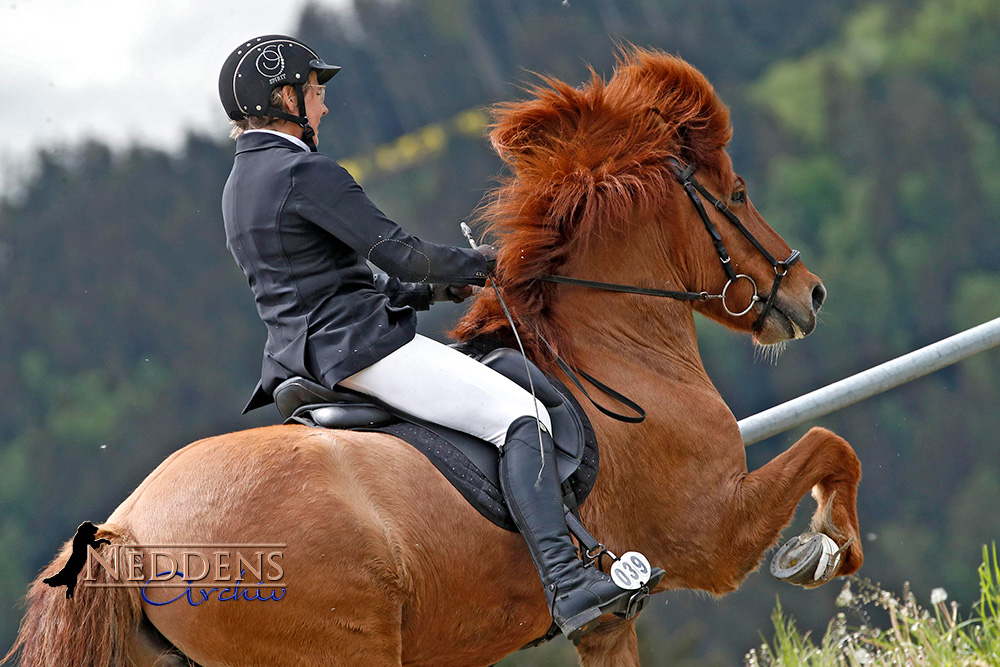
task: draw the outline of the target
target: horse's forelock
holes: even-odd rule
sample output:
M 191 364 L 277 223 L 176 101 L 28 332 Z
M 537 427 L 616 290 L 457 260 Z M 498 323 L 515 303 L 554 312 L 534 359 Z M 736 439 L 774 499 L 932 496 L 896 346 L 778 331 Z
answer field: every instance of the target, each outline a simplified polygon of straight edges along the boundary
M 498 279 L 517 318 L 548 329 L 541 317 L 551 285 L 536 281 L 541 275 L 557 273 L 569 256 L 640 215 L 651 215 L 667 206 L 673 177 L 665 158 L 672 155 L 709 170 L 720 171 L 726 163 L 721 152 L 731 137 L 728 112 L 704 76 L 688 63 L 660 51 L 629 46 L 622 49 L 612 78 L 606 82 L 592 69 L 590 80 L 577 89 L 555 78 L 540 76 L 540 83 L 527 89 L 529 99 L 496 105 L 490 142 L 512 172 L 494 191 L 476 215 L 501 242 Z M 493 296 L 481 297 L 453 333 L 462 339 L 507 329 L 507 322 Z

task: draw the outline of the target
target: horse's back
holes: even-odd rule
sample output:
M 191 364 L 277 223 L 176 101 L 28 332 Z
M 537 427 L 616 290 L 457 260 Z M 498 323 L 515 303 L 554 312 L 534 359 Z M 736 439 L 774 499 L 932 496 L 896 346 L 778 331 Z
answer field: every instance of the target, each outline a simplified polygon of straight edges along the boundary
M 328 637 L 334 644 L 342 634 L 367 640 L 387 634 L 386 623 L 416 636 L 407 641 L 409 650 L 436 652 L 420 641 L 431 620 L 455 614 L 454 626 L 469 625 L 453 595 L 500 574 L 495 568 L 519 571 L 517 578 L 529 594 L 537 585 L 517 536 L 498 528 L 479 515 L 422 454 L 398 438 L 380 433 L 325 430 L 294 426 L 272 426 L 216 436 L 190 444 L 171 455 L 113 513 L 108 522 L 127 525 L 139 544 L 248 544 L 281 545 L 285 596 L 278 603 L 207 601 L 194 610 L 182 600 L 163 606 L 144 605 L 144 610 L 159 631 L 192 658 L 209 662 L 233 649 L 248 650 L 246 632 L 232 632 L 244 642 L 240 648 L 217 643 L 207 647 L 200 638 L 209 624 L 221 629 L 248 626 L 260 627 L 259 656 L 275 651 L 292 635 L 277 637 L 270 628 L 308 628 L 313 637 Z M 504 616 L 489 622 L 509 622 L 509 589 L 485 606 Z M 455 573 L 441 580 L 430 572 Z
M 333 539 L 338 526 L 355 531 L 359 524 L 380 525 L 378 501 L 393 478 L 434 470 L 427 461 L 398 439 L 376 433 L 322 430 L 300 426 L 271 426 L 215 436 L 189 444 L 164 460 L 114 512 L 108 522 L 127 524 L 141 543 L 268 542 L 281 542 L 324 533 L 326 540 Z M 395 486 L 393 493 L 406 493 L 408 488 Z
M 281 553 L 273 559 L 280 567 L 281 599 L 266 602 L 241 600 L 223 602 L 213 596 L 193 609 L 185 597 L 163 606 L 144 604 L 144 611 L 160 633 L 198 663 L 211 664 L 225 656 L 254 654 L 262 665 L 275 656 L 302 653 L 284 642 L 292 640 L 273 628 L 296 628 L 315 637 L 334 637 L 340 632 L 385 636 L 394 616 L 396 627 L 407 585 L 402 553 L 393 523 L 378 506 L 379 469 L 394 457 L 405 462 L 409 458 L 389 437 L 373 434 L 278 426 L 231 433 L 195 442 L 174 453 L 157 468 L 110 517 L 109 522 L 127 525 L 141 545 L 216 545 L 232 553 L 231 545 L 261 545 L 262 551 Z M 344 599 L 339 593 L 344 590 L 373 591 L 370 595 Z M 208 589 L 226 584 L 201 582 Z M 211 563 L 212 548 L 202 550 Z M 254 628 L 253 632 L 238 632 L 236 628 Z M 198 583 L 193 598 L 200 601 Z

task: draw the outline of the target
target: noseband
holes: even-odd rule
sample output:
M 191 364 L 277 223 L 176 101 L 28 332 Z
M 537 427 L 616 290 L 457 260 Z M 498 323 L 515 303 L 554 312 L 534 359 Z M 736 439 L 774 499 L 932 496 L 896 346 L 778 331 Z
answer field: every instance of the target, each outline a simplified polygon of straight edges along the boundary
M 761 300 L 755 280 L 749 275 L 736 273 L 719 232 L 708 216 L 701 199 L 703 197 L 729 220 L 758 250 L 773 267 L 775 276 L 770 292 L 752 328 L 755 333 L 762 327 L 767 316 L 774 305 L 779 286 L 790 267 L 800 259 L 800 252 L 793 249 L 787 259 L 779 262 L 773 257 L 727 206 L 704 188 L 693 176 L 696 168 L 693 164 L 685 166 L 671 156 L 668 160 L 677 180 L 682 186 L 694 205 L 712 241 L 728 279 L 720 294 L 711 294 L 706 291 L 697 292 L 665 290 L 593 281 L 556 275 L 544 275 L 541 279 L 546 281 L 594 288 L 604 290 L 670 298 L 686 301 L 704 301 L 710 299 L 721 299 L 724 310 L 735 318 L 745 315 Z M 749 281 L 753 289 L 753 295 L 748 306 L 741 311 L 731 309 L 727 303 L 728 288 L 741 280 Z

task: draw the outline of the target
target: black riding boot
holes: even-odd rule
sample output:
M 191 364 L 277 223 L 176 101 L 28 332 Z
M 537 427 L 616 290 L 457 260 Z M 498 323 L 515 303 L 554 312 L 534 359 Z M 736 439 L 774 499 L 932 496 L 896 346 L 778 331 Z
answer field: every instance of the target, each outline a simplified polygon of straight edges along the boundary
M 501 487 L 512 516 L 528 546 L 531 557 L 539 573 L 554 620 L 569 639 L 575 641 L 598 624 L 597 618 L 606 613 L 624 612 L 634 591 L 620 588 L 613 580 L 595 567 L 585 567 L 579 558 L 564 517 L 561 487 L 556 469 L 554 446 L 550 435 L 541 427 L 544 464 L 539 481 L 539 471 L 542 461 L 538 440 L 539 425 L 533 417 L 525 416 L 514 421 L 509 427 L 500 460 L 500 477 Z

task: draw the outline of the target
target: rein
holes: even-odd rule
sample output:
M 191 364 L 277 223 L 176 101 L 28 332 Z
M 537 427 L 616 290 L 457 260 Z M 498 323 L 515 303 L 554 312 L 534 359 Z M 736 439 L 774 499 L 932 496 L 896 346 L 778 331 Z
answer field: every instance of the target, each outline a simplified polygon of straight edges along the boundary
M 610 291 L 669 298 L 685 301 L 705 301 L 711 299 L 721 299 L 723 307 L 728 314 L 735 317 L 746 315 L 761 299 L 755 280 L 749 275 L 736 273 L 719 231 L 709 218 L 701 199 L 703 197 L 727 218 L 757 249 L 774 268 L 775 276 L 770 292 L 752 328 L 754 332 L 759 330 L 773 307 L 780 284 L 790 268 L 800 259 L 800 252 L 794 249 L 784 261 L 776 260 L 730 209 L 701 185 L 693 176 L 696 169 L 694 165 L 683 166 L 677 158 L 669 157 L 669 162 L 677 180 L 682 186 L 694 205 L 711 239 L 728 279 L 720 293 L 666 290 L 588 280 L 551 274 L 542 276 L 541 280 Z M 748 307 L 740 311 L 731 309 L 727 303 L 728 288 L 740 280 L 748 280 L 754 290 Z
M 773 307 L 781 282 L 791 266 L 800 260 L 800 252 L 793 249 L 787 259 L 780 261 L 776 260 L 730 209 L 701 185 L 693 176 L 696 168 L 693 164 L 685 166 L 673 156 L 667 159 L 677 180 L 682 186 L 694 205 L 711 239 L 728 280 L 720 293 L 667 290 L 603 282 L 550 274 L 542 276 L 540 280 L 610 291 L 668 298 L 684 301 L 705 301 L 711 299 L 721 299 L 723 308 L 730 316 L 739 317 L 748 314 L 755 304 L 761 301 L 756 281 L 750 275 L 737 273 L 718 230 L 709 217 L 702 201 L 703 197 L 729 220 L 756 248 L 773 267 L 775 275 L 770 292 L 752 328 L 754 332 L 759 330 Z M 555 351 L 546 339 L 536 332 L 556 359 L 557 364 L 593 405 L 606 415 L 620 421 L 640 424 L 645 418 L 645 410 L 637 403 L 578 368 L 574 370 Z M 740 311 L 732 310 L 726 302 L 729 288 L 740 280 L 749 280 L 754 291 L 748 306 Z M 576 373 L 614 400 L 635 412 L 635 416 L 617 413 L 597 403 L 586 390 Z M 512 317 L 495 282 L 491 281 L 499 301 L 514 333 L 523 356 L 524 351 Z M 468 226 L 463 221 L 462 230 L 472 247 L 477 247 Z M 534 397 L 534 387 L 530 386 L 531 392 Z

